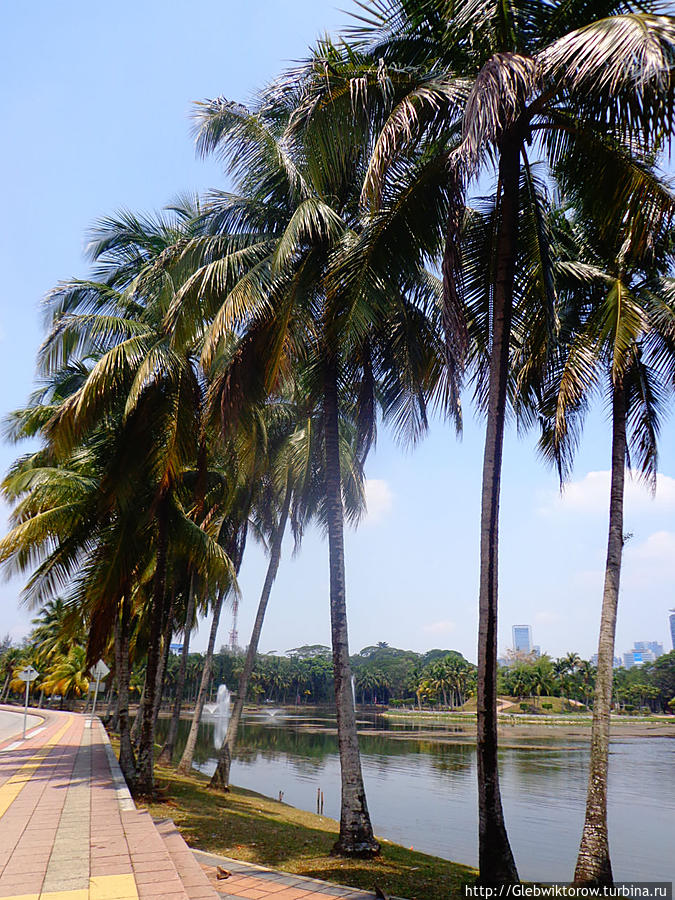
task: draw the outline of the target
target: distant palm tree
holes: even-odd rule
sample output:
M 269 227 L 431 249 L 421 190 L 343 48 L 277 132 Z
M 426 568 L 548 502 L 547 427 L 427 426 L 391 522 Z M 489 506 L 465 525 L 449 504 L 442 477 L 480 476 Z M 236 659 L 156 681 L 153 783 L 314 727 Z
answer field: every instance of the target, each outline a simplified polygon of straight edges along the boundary
M 47 672 L 40 682 L 41 689 L 47 694 L 59 694 L 64 700 L 71 694 L 78 697 L 87 693 L 89 686 L 89 679 L 85 648 L 75 644 L 68 650 L 67 654 L 58 653 L 54 658 Z

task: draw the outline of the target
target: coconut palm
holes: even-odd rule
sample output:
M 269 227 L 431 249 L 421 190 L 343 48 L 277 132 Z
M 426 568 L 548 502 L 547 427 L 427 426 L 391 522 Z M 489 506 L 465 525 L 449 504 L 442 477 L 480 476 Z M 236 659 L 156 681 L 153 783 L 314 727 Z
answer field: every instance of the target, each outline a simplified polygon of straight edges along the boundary
M 47 449 L 14 473 L 16 499 L 28 493 L 28 508 L 17 515 L 17 526 L 4 542 L 6 559 L 12 557 L 20 568 L 30 567 L 32 547 L 47 547 L 54 535 L 52 522 L 44 516 L 59 516 L 63 524 L 62 544 L 38 568 L 28 584 L 34 595 L 80 571 L 75 593 L 89 614 L 88 656 L 96 658 L 121 617 L 129 618 L 122 605 L 125 598 L 149 612 L 148 662 L 136 790 L 152 791 L 152 752 L 161 627 L 169 621 L 169 602 L 173 592 L 164 589 L 169 560 L 181 554 L 199 571 L 212 588 L 232 582 L 232 566 L 221 548 L 192 518 L 199 498 L 186 488 L 199 468 L 203 386 L 189 350 L 180 355 L 170 349 L 162 331 L 164 308 L 171 295 L 171 279 L 155 269 L 158 256 L 166 257 L 179 239 L 189 215 L 183 211 L 173 220 L 143 221 L 130 216 L 105 222 L 98 231 L 91 253 L 98 263 L 98 281 L 64 283 L 50 298 L 51 330 L 41 352 L 42 367 L 54 377 L 63 372 L 77 373 L 55 403 L 51 395 L 38 404 L 40 414 L 21 414 L 14 431 L 40 430 Z M 48 471 L 37 467 L 45 454 L 55 456 L 57 464 Z M 68 506 L 58 501 L 68 489 Z
M 190 729 L 184 750 L 177 768 L 179 772 L 186 774 L 190 773 L 196 747 L 200 721 L 202 716 L 212 672 L 212 667 L 215 644 L 223 603 L 227 594 L 227 590 L 222 590 L 217 593 L 212 606 L 212 618 L 208 642 Z M 232 562 L 236 575 L 241 567 L 248 533 L 248 520 L 247 516 L 248 506 L 244 505 L 235 516 L 231 510 L 221 523 L 219 538 L 227 548 L 228 557 Z
M 77 697 L 87 693 L 89 686 L 88 668 L 85 648 L 76 644 L 70 647 L 66 654 L 57 653 L 40 684 L 41 690 L 48 694 L 59 694 L 64 701 L 71 694 Z
M 292 137 L 288 126 L 294 110 L 293 99 L 274 91 L 262 98 L 253 113 L 222 98 L 201 106 L 198 120 L 200 149 L 221 152 L 240 187 L 240 196 L 214 196 L 209 214 L 216 235 L 206 251 L 211 255 L 177 297 L 171 325 L 179 335 L 208 326 L 203 357 L 207 363 L 225 359 L 227 364 L 212 378 L 214 394 L 218 395 L 226 430 L 239 420 L 242 398 L 266 397 L 278 390 L 280 378 L 296 360 L 303 369 L 303 384 L 323 423 L 324 473 L 322 508 L 329 542 L 332 639 L 342 783 L 341 829 L 336 849 L 347 854 L 377 852 L 363 789 L 352 696 L 346 618 L 343 528 L 346 493 L 340 462 L 340 417 L 350 417 L 358 424 L 360 454 L 364 456 L 374 437 L 376 402 L 403 429 L 417 436 L 426 426 L 425 403 L 430 389 L 440 381 L 441 355 L 436 329 L 438 281 L 423 270 L 423 250 L 440 240 L 418 207 L 417 220 L 421 237 L 411 254 L 397 254 L 386 239 L 390 231 L 415 230 L 410 219 L 401 218 L 395 199 L 407 192 L 423 198 L 427 183 L 419 183 L 413 160 L 388 198 L 389 204 L 379 219 L 363 218 L 359 208 L 358 174 L 365 171 L 366 147 L 348 121 L 328 121 Z M 241 248 L 214 255 L 227 234 L 237 234 Z
M 655 224 L 648 205 L 638 216 L 624 218 L 618 228 L 602 229 L 586 203 L 571 222 L 577 254 L 560 264 L 568 267 L 568 285 L 577 302 L 569 303 L 562 323 L 564 336 L 548 389 L 549 418 L 545 422 L 541 445 L 548 458 L 556 463 L 562 480 L 568 475 L 586 412 L 594 396 L 604 393 L 611 411 L 612 438 L 608 543 L 594 694 L 590 770 L 585 820 L 574 881 L 612 884 L 607 826 L 607 780 L 615 634 L 624 534 L 623 514 L 625 471 L 627 466 L 655 488 L 658 457 L 659 426 L 675 386 L 675 283 L 668 275 L 672 265 L 673 236 L 670 228 Z
M 254 502 L 258 515 L 257 531 L 271 532 L 269 562 L 250 639 L 239 678 L 237 692 L 231 709 L 226 736 L 219 753 L 217 765 L 210 783 L 211 787 L 229 790 L 229 774 L 248 685 L 254 667 L 265 614 L 280 562 L 283 537 L 290 517 L 297 549 L 308 520 L 317 515 L 322 493 L 323 471 L 323 451 L 321 422 L 307 414 L 304 404 L 288 403 L 288 412 L 267 442 L 269 472 L 257 479 L 259 487 Z M 348 495 L 347 511 L 350 521 L 356 521 L 363 507 L 364 497 L 362 468 L 354 453 L 354 440 L 349 441 L 348 423 L 343 423 L 340 445 L 341 471 L 345 473 L 344 488 Z M 278 513 L 270 523 L 270 516 L 276 507 Z M 274 404 L 277 421 L 279 401 Z
M 165 589 L 170 553 L 170 529 L 180 523 L 187 538 L 203 543 L 207 535 L 191 521 L 200 504 L 198 495 L 187 499 L 195 512 L 184 509 L 180 489 L 186 471 L 200 469 L 205 437 L 202 422 L 204 387 L 192 346 L 173 347 L 164 329 L 164 316 L 181 274 L 167 269 L 179 246 L 190 238 L 198 209 L 187 201 L 166 216 L 143 220 L 129 215 L 103 221 L 95 234 L 89 253 L 97 265 L 98 282 L 67 284 L 53 295 L 53 329 L 42 353 L 47 364 L 61 358 L 76 338 L 80 351 L 96 346 L 100 355 L 86 380 L 59 415 L 53 433 L 77 434 L 112 409 L 121 407 L 125 440 L 144 470 L 138 474 L 145 484 L 155 525 L 154 545 L 156 549 L 152 590 L 147 597 L 151 615 L 145 687 L 140 726 L 137 790 L 151 793 L 153 785 L 153 737 L 163 670 L 160 652 L 162 630 L 171 628 L 170 602 L 173 591 Z M 212 562 L 218 558 L 228 583 L 232 578 L 232 566 L 216 542 L 209 538 Z M 171 636 L 164 640 L 165 653 Z
M 658 204 L 660 196 L 632 154 L 652 152 L 672 130 L 675 23 L 656 2 L 575 2 L 472 0 L 458 4 L 438 0 L 364 0 L 359 22 L 350 32 L 352 45 L 344 49 L 321 46 L 305 73 L 312 83 L 302 113 L 311 118 L 344 99 L 361 116 L 381 125 L 365 180 L 364 200 L 377 207 L 390 170 L 425 140 L 437 151 L 439 140 L 445 142 L 446 188 L 452 196 L 443 269 L 449 322 L 459 327 L 454 340 L 462 344 L 461 315 L 452 315 L 462 291 L 458 264 L 462 198 L 472 179 L 496 169 L 495 220 L 490 256 L 483 262 L 489 277 L 489 332 L 482 403 L 487 415 L 482 494 L 478 675 L 479 865 L 483 883 L 515 883 L 517 872 L 504 824 L 497 764 L 497 663 L 498 535 L 501 467 L 512 338 L 521 181 L 532 154 L 547 159 L 550 174 L 566 174 L 587 191 L 603 196 L 607 220 L 651 198 Z M 553 290 L 546 233 L 540 228 L 540 303 L 551 311 Z
M 180 662 L 176 680 L 174 702 L 167 737 L 158 761 L 163 764 L 167 765 L 171 763 L 177 737 L 186 679 L 188 671 L 188 662 L 191 632 L 196 625 L 197 591 L 197 576 L 192 572 L 187 593 L 187 602 L 185 606 L 185 614 L 183 622 L 183 639 Z

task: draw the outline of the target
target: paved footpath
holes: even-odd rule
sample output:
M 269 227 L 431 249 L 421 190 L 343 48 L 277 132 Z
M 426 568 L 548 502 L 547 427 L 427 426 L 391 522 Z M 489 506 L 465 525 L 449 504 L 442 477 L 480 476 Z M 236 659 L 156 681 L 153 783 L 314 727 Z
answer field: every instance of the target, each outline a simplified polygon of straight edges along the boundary
M 42 722 L 28 732 L 25 740 L 10 737 L 0 742 L 0 897 L 15 900 L 214 900 L 224 897 L 245 900 L 346 900 L 367 900 L 372 894 L 191 851 L 169 819 L 155 824 L 147 812 L 136 808 L 127 790 L 105 732 L 98 719 L 91 722 L 83 715 L 41 710 Z M 216 878 L 217 864 L 226 868 L 231 875 L 222 881 Z

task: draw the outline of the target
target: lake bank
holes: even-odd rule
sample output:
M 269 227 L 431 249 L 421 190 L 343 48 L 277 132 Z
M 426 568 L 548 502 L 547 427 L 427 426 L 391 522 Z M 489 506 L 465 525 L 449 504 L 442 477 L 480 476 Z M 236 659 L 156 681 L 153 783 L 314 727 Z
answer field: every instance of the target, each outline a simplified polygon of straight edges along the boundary
M 157 766 L 158 782 L 162 796 L 155 802 L 143 804 L 155 818 L 172 818 L 190 846 L 216 854 L 281 870 L 372 891 L 377 883 L 387 894 L 420 900 L 446 900 L 450 897 L 461 897 L 463 885 L 474 882 L 477 872 L 472 868 L 413 850 L 382 839 L 382 856 L 372 860 L 350 860 L 330 856 L 330 850 L 338 833 L 338 823 L 333 819 L 304 811 L 255 792 L 236 787 L 226 794 L 207 789 L 208 778 L 197 773 L 185 777 L 165 767 Z
M 475 724 L 465 719 L 462 723 L 432 722 L 395 722 L 358 710 L 362 764 L 369 805 L 375 832 L 404 847 L 412 846 L 428 855 L 477 865 L 477 821 Z M 583 820 L 588 775 L 589 727 L 578 736 L 568 736 L 559 728 L 546 729 L 541 733 L 501 738 L 500 767 L 505 815 L 520 874 L 526 880 L 563 881 L 572 877 Z M 298 809 L 315 813 L 317 789 L 324 791 L 326 816 L 340 817 L 340 772 L 334 715 L 328 710 L 261 708 L 249 708 L 244 717 L 232 769 L 233 783 L 273 798 L 284 792 L 284 800 Z M 624 880 L 673 880 L 674 872 L 670 842 L 675 816 L 675 742 L 666 735 L 631 737 L 615 728 L 611 745 L 609 806 L 610 838 L 617 879 Z M 195 757 L 195 767 L 207 776 L 212 773 L 224 726 L 215 717 L 205 720 L 200 728 Z M 181 753 L 190 723 L 184 720 L 179 731 L 177 753 Z M 169 724 L 166 719 L 159 723 L 158 741 Z

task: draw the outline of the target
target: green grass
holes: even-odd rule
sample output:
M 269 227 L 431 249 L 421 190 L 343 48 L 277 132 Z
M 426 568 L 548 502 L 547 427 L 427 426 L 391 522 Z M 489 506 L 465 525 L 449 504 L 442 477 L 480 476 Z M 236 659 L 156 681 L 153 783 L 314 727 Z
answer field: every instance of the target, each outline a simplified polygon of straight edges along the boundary
M 252 863 L 371 891 L 377 884 L 388 894 L 413 900 L 441 900 L 462 895 L 462 885 L 473 882 L 477 873 L 473 869 L 382 840 L 382 855 L 372 860 L 345 859 L 329 855 L 339 829 L 336 821 L 300 810 L 250 791 L 235 787 L 228 793 L 209 791 L 205 777 L 197 773 L 187 776 L 178 775 L 173 770 L 158 766 L 156 772 L 160 796 L 156 801 L 143 804 L 155 818 L 169 817 L 176 823 L 188 844 L 194 848 Z

